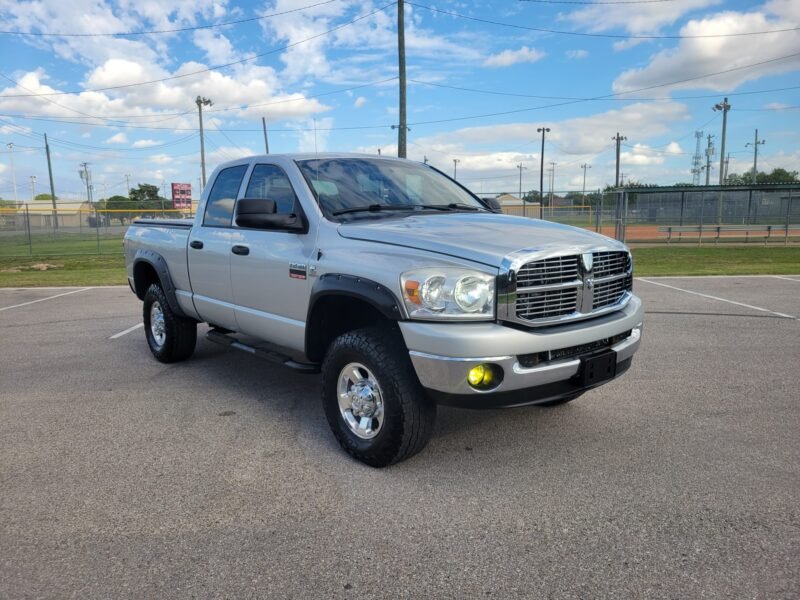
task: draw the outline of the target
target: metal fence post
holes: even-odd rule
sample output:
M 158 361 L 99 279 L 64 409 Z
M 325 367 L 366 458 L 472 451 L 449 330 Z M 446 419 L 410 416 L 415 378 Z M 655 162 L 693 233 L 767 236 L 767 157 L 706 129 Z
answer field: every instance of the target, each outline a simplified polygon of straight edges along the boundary
M 699 221 L 699 225 L 698 244 L 702 244 L 703 215 L 704 217 L 704 192 L 701 192 L 700 212 Z
M 30 216 L 29 207 L 26 203 L 25 208 L 25 214 L 27 237 L 28 237 L 29 253 L 31 257 L 33 255 L 32 248 L 32 236 L 31 231 Z
M 788 245 L 788 241 L 790 221 L 791 208 L 792 198 L 792 190 L 790 187 L 789 191 L 789 195 L 787 201 L 787 206 L 785 226 L 786 227 L 785 232 L 785 236 L 784 245 Z
M 604 194 L 600 193 L 598 189 L 599 203 L 599 207 L 597 211 L 596 220 L 596 232 L 601 233 L 602 231 L 602 220 L 603 202 Z
M 96 206 L 94 207 L 95 219 L 96 243 L 97 247 L 97 255 L 101 254 L 100 243 L 99 232 L 100 224 L 100 220 L 98 211 Z

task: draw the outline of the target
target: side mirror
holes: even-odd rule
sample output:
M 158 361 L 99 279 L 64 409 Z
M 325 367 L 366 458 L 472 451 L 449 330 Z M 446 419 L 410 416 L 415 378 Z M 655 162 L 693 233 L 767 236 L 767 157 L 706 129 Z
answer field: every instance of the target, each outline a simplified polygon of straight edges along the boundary
M 502 206 L 499 201 L 495 198 L 489 197 L 480 198 L 487 206 L 491 212 L 496 213 L 502 213 Z
M 303 220 L 296 214 L 276 214 L 276 205 L 274 201 L 267 199 L 240 199 L 237 203 L 237 209 L 236 224 L 241 227 L 260 229 L 300 230 L 304 228 Z

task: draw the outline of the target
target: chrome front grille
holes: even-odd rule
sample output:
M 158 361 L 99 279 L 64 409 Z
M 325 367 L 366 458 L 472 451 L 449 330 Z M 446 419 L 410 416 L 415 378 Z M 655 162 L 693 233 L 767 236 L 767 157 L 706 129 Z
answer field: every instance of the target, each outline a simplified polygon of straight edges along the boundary
M 529 287 L 558 284 L 576 280 L 578 276 L 578 256 L 564 256 L 545 259 L 524 264 L 517 274 L 517 287 Z
M 501 279 L 498 317 L 530 326 L 540 326 L 586 318 L 621 308 L 631 298 L 632 282 L 632 267 L 629 252 L 599 250 L 595 252 L 543 258 L 538 260 L 512 262 L 505 275 L 501 274 Z
M 517 294 L 516 314 L 519 319 L 530 320 L 567 315 L 575 312 L 577 305 L 577 289 L 573 288 Z
M 593 255 L 593 274 L 595 279 L 599 279 L 627 272 L 630 267 L 630 258 L 627 252 L 595 252 Z
M 593 302 L 592 304 L 593 310 L 617 304 L 627 292 L 632 289 L 631 275 L 626 277 L 594 284 Z

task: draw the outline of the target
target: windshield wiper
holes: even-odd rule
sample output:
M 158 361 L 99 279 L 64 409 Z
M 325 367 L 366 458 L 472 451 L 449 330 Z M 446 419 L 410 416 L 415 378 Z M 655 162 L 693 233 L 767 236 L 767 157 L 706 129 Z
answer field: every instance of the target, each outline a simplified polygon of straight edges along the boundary
M 396 205 L 374 204 L 343 209 L 338 210 L 333 212 L 332 215 L 337 216 L 344 214 L 358 212 L 402 211 L 412 211 L 425 209 L 443 211 L 453 211 L 458 210 L 477 211 L 481 208 L 459 203 L 451 203 L 446 205 L 426 204 L 402 204 Z
M 419 206 L 411 204 L 397 205 L 372 204 L 370 205 L 360 206 L 337 210 L 332 212 L 332 215 L 336 216 L 349 213 L 360 212 L 375 212 L 397 210 L 401 210 L 405 211 L 409 210 L 413 210 Z

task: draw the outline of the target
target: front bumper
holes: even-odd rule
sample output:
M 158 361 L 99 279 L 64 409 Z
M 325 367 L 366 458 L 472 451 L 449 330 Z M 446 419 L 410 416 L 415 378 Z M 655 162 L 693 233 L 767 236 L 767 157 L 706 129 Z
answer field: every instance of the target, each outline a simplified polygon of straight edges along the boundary
M 609 347 L 617 354 L 617 377 L 627 369 L 641 342 L 643 310 L 641 300 L 634 296 L 625 308 L 617 312 L 591 320 L 534 330 L 524 330 L 495 323 L 478 323 L 470 324 L 401 322 L 400 326 L 419 380 L 435 399 L 441 403 L 475 408 L 534 404 L 574 395 L 595 386 L 581 386 L 577 381 L 581 366 L 581 356 L 547 362 L 526 368 L 520 361 L 520 356 L 590 344 L 629 331 L 631 335 Z M 477 390 L 467 383 L 467 374 L 473 367 L 485 363 L 497 364 L 503 371 L 503 378 L 498 386 L 488 391 Z

